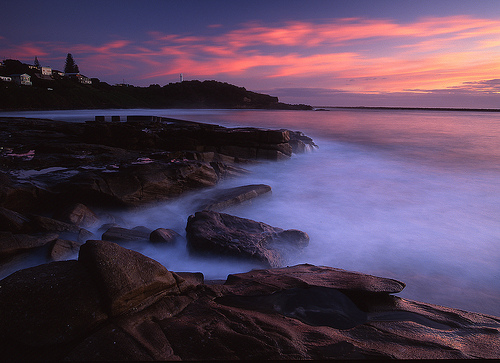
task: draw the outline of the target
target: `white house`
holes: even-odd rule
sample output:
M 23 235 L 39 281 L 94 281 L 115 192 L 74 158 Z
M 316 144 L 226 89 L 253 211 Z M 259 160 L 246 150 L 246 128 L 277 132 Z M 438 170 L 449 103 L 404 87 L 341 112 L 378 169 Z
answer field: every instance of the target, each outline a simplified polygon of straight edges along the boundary
M 52 71 L 51 67 L 40 67 L 41 72 L 42 76 L 47 76 L 51 77 L 52 75 Z
M 32 85 L 31 78 L 31 76 L 25 73 L 23 74 L 15 74 L 10 76 L 15 83 L 19 85 L 23 85 L 30 86 Z

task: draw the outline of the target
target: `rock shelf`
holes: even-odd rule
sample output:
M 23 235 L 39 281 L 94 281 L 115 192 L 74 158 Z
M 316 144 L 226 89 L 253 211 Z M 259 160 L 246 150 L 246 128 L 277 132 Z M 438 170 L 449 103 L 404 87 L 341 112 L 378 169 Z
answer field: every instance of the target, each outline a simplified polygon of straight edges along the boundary
M 247 173 L 246 165 L 264 160 L 279 161 L 316 146 L 310 138 L 297 131 L 247 128 L 228 129 L 220 126 L 162 118 L 142 117 L 123 122 L 97 119 L 84 123 L 71 123 L 37 119 L 1 118 L 0 123 L 0 271 L 13 260 L 25 258 L 32 252 L 45 251 L 47 263 L 11 273 L 0 281 L 0 350 L 5 361 L 182 360 L 206 360 L 253 359 L 257 360 L 344 359 L 500 358 L 500 318 L 403 299 L 395 296 L 405 288 L 404 282 L 324 266 L 302 265 L 284 267 L 283 249 L 300 253 L 310 242 L 307 233 L 293 229 L 287 230 L 223 213 L 224 209 L 270 195 L 271 186 L 257 184 L 203 193 L 186 223 L 186 237 L 165 225 L 151 231 L 145 227 L 125 228 L 109 210 L 139 208 L 216 185 L 221 180 Z M 157 261 L 119 245 L 128 241 L 171 245 L 185 243 L 191 253 L 212 256 L 233 256 L 260 262 L 263 268 L 245 273 L 229 275 L 225 281 L 205 281 L 201 272 L 171 272 Z

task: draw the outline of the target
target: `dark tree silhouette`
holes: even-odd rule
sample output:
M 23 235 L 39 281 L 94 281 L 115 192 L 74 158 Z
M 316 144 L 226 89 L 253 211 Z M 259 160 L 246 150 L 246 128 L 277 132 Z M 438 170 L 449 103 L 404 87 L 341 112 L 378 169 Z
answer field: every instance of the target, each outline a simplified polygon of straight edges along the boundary
M 35 55 L 34 64 L 34 66 L 38 68 L 40 67 L 40 64 L 38 59 Z
M 66 73 L 79 73 L 79 69 L 72 56 L 71 53 L 68 53 L 67 56 L 64 71 Z

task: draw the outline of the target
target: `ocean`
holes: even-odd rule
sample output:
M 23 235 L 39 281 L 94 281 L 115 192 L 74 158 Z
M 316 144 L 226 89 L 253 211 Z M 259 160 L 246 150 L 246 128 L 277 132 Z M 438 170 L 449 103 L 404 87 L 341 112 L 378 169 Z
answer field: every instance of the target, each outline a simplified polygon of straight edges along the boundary
M 0 112 L 0 116 L 40 117 L 77 122 L 93 119 L 95 115 L 156 115 L 217 124 L 230 127 L 244 126 L 298 130 L 313 138 L 319 148 L 282 162 L 265 162 L 247 168 L 253 172 L 246 176 L 223 181 L 215 188 L 223 188 L 264 182 L 272 187 L 272 195 L 225 211 L 238 216 L 252 219 L 285 229 L 299 229 L 309 234 L 311 243 L 300 253 L 286 253 L 287 265 L 306 263 L 329 266 L 396 279 L 408 284 L 398 297 L 500 316 L 500 112 L 369 109 L 334 109 L 327 111 L 209 110 L 103 110 Z M 126 245 L 155 259 L 173 271 L 202 271 L 207 279 L 225 279 L 229 273 L 245 272 L 259 266 L 229 259 L 190 257 L 184 246 L 160 247 L 144 244 Z M 194 200 L 200 194 L 191 194 L 174 201 L 121 215 L 131 228 L 140 224 L 150 228 L 171 228 L 182 234 Z

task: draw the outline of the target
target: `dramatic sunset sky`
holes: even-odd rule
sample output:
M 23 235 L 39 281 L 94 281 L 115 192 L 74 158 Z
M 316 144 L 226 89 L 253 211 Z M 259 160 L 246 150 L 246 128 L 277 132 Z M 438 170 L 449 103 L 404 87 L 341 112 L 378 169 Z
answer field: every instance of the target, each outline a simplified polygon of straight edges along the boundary
M 396 106 L 500 108 L 500 0 L 243 0 L 89 0 L 83 1 L 61 0 L 30 1 L 24 0 L 5 0 L 1 8 L 0 37 L 0 59 L 13 58 L 32 64 L 36 55 L 42 64 L 62 71 L 67 53 L 71 52 L 82 74 L 113 84 L 123 82 L 139 86 L 178 82 L 182 72 L 185 80 L 218 80 L 279 97 L 281 102 L 310 104 L 317 106 Z

